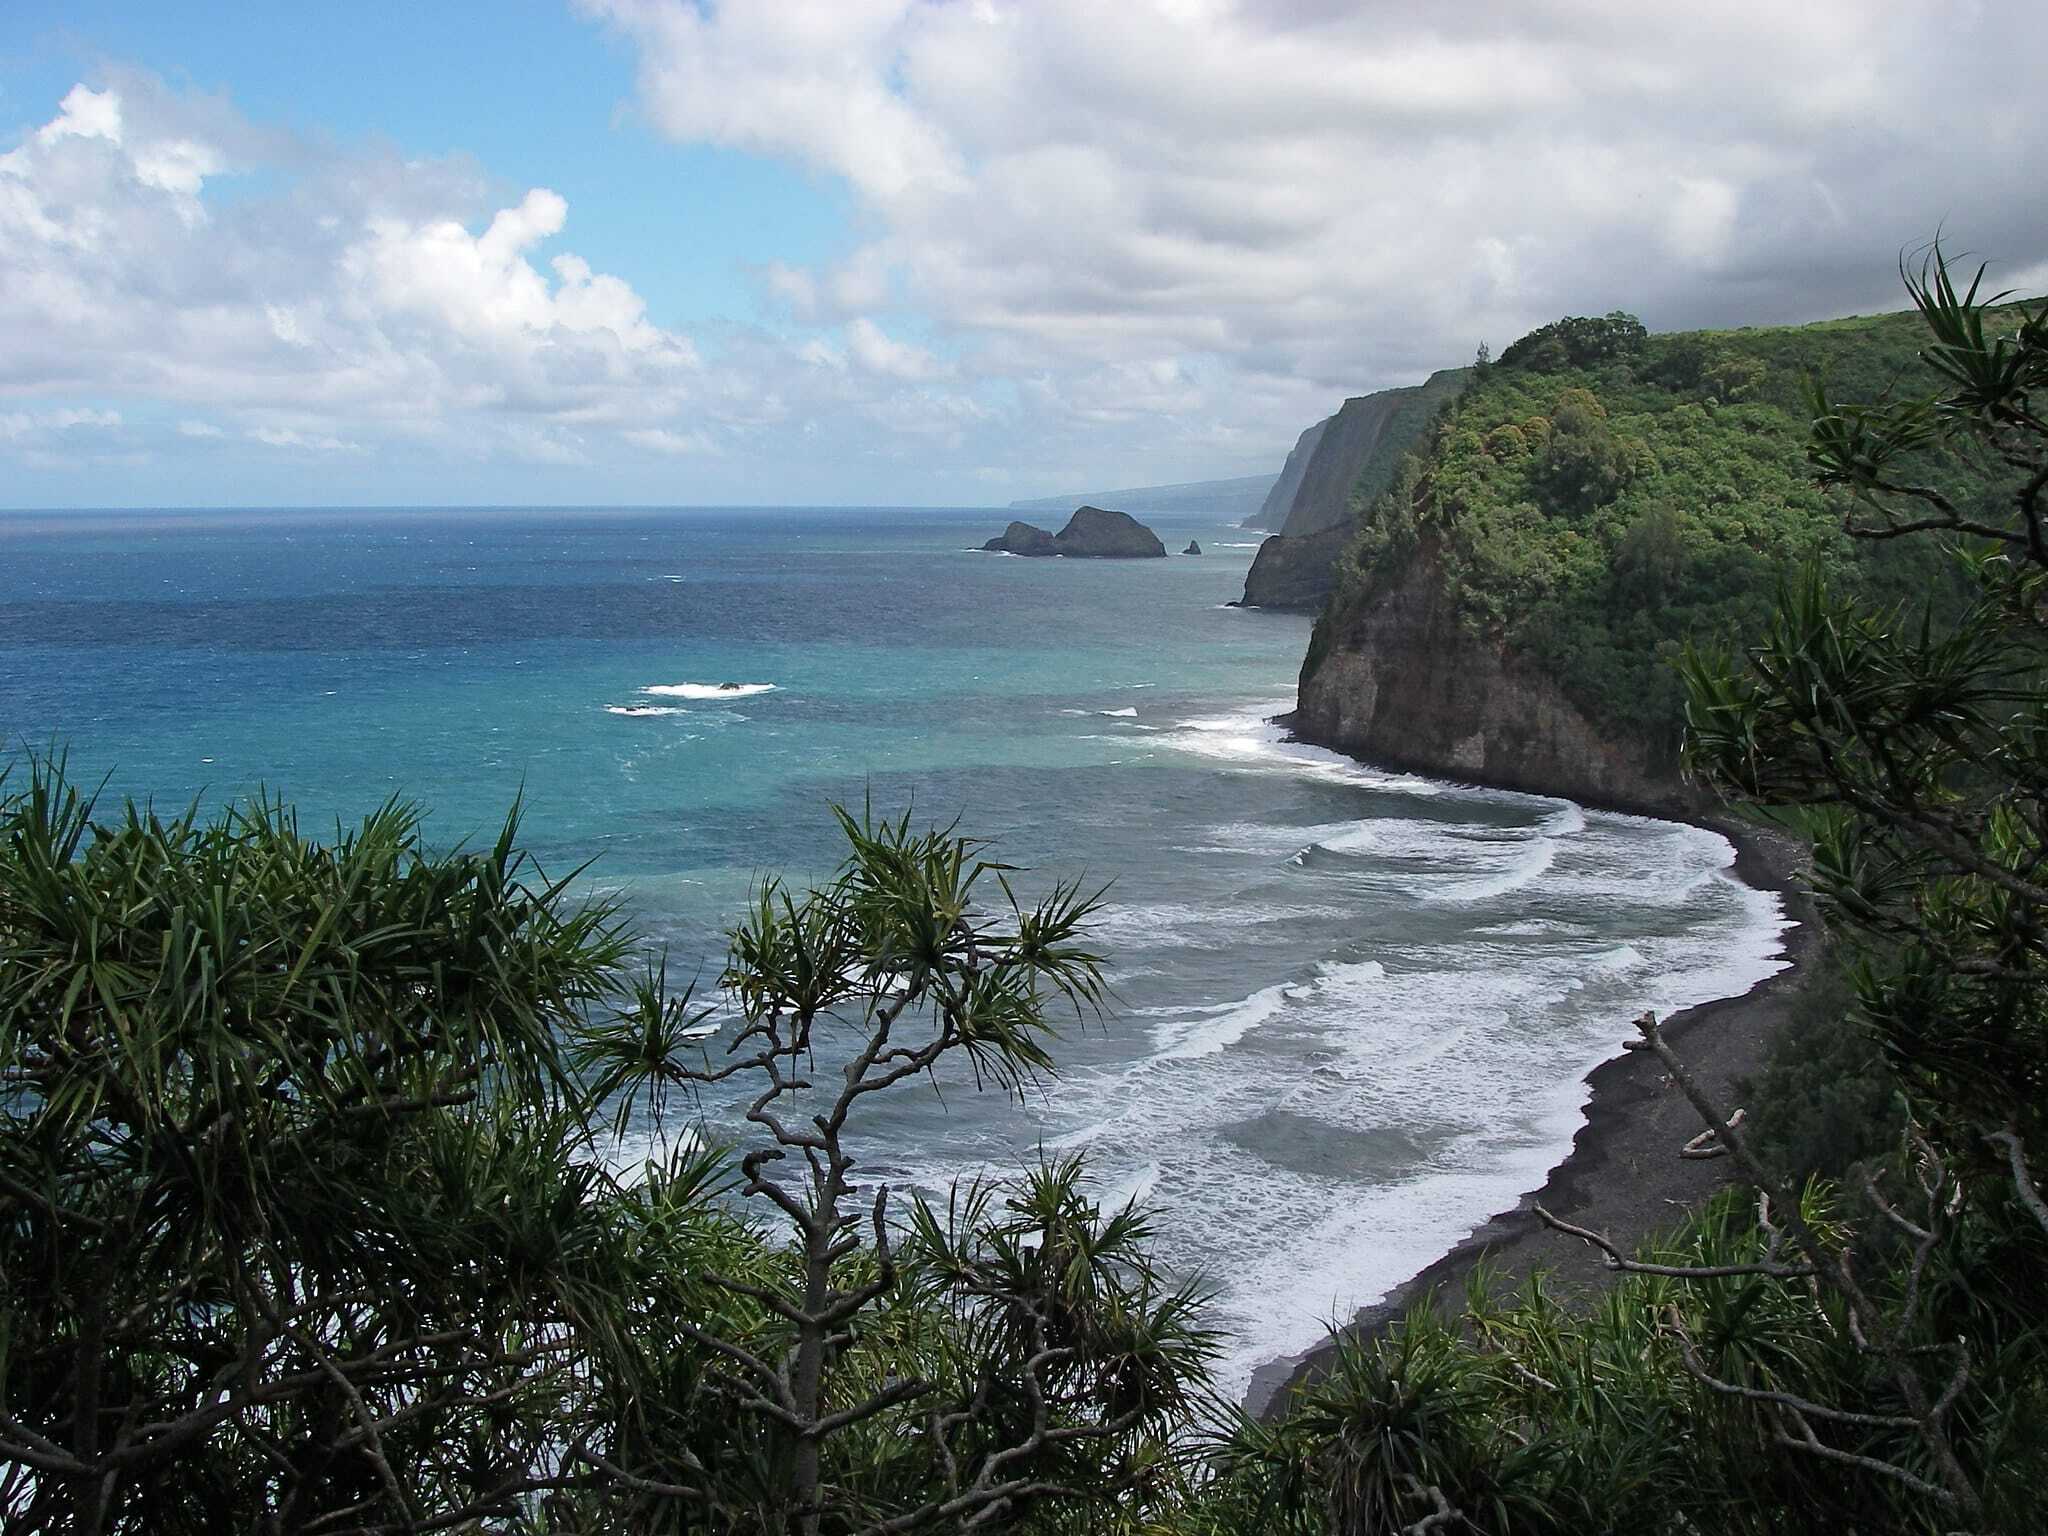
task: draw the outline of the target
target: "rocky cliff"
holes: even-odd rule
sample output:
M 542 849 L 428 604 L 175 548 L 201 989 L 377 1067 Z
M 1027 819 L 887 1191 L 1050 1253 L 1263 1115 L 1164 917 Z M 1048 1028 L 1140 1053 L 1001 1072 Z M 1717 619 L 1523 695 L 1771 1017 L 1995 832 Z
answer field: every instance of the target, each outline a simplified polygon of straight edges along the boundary
M 1589 804 L 1653 815 L 1685 815 L 1702 809 L 1696 793 L 1680 781 L 1671 751 L 1602 729 L 1568 698 L 1552 676 L 1461 625 L 1447 593 L 1438 553 L 1427 543 L 1396 581 L 1321 618 L 1302 672 L 1293 728 L 1300 738 L 1392 767 L 1439 777 L 1571 798 Z
M 1299 489 L 1303 476 L 1330 419 L 1325 418 L 1304 430 L 1285 460 L 1282 471 L 1256 512 L 1241 525 L 1246 528 L 1276 532 L 1284 523 Z
M 1241 606 L 1315 609 L 1336 585 L 1336 562 L 1355 530 L 1360 512 L 1392 482 L 1402 460 L 1444 404 L 1457 396 L 1471 378 L 1469 368 L 1434 373 L 1426 382 L 1347 400 L 1338 413 L 1305 431 L 1288 463 L 1275 487 L 1276 495 L 1293 475 L 1296 486 L 1279 523 L 1280 532 L 1263 543 L 1248 576 Z
M 1286 537 L 1301 537 L 1344 524 L 1391 483 L 1400 460 L 1444 401 L 1455 397 L 1465 386 L 1471 370 L 1457 369 L 1435 372 L 1423 384 L 1387 390 L 1345 401 L 1339 411 L 1325 422 L 1302 473 L 1299 486 L 1278 531 Z
M 1035 557 L 1063 556 L 1074 558 L 1165 558 L 1166 549 L 1153 531 L 1124 512 L 1089 506 L 1078 507 L 1058 535 L 1021 521 L 1012 521 L 1003 534 L 984 543 L 983 549 Z
M 1685 688 L 1672 662 L 1689 645 L 1738 648 L 1769 624 L 1775 587 L 1788 569 L 1815 568 L 1833 593 L 1882 609 L 1930 604 L 1938 620 L 1975 599 L 1953 562 L 1908 540 L 1853 541 L 1841 532 L 1841 507 L 1814 491 L 1809 378 L 1824 372 L 1847 398 L 1870 398 L 1931 379 L 1915 314 L 1655 337 L 1627 316 L 1567 319 L 1522 339 L 1451 402 L 1441 430 L 1360 517 L 1304 662 L 1295 727 L 1306 739 L 1429 774 L 1664 815 L 1697 809 L 1675 761 L 1685 722 Z M 1301 584 L 1306 555 L 1281 540 L 1254 565 L 1259 582 Z M 1978 495 L 1998 471 L 1957 462 L 1943 471 Z
M 1294 538 L 1276 535 L 1263 540 L 1247 574 L 1244 594 L 1238 606 L 1308 610 L 1318 609 L 1334 587 L 1337 561 L 1353 535 L 1355 526 L 1349 522 L 1316 534 Z

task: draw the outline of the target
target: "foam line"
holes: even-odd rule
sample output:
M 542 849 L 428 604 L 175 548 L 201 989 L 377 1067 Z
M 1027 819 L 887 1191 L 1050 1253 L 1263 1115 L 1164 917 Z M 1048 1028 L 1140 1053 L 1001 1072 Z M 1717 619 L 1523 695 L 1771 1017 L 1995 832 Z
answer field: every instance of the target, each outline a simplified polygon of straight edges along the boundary
M 685 683 L 645 686 L 638 691 L 643 695 L 698 700 L 712 700 L 745 697 L 777 690 L 780 685 L 770 682 L 709 684 L 705 683 L 685 682 Z

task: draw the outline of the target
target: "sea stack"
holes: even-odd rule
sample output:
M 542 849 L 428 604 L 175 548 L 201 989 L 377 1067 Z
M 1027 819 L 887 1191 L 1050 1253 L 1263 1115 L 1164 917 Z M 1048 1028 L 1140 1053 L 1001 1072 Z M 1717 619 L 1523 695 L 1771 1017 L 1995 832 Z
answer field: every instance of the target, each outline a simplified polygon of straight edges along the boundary
M 1197 540 L 1192 539 L 1183 553 L 1185 555 L 1201 556 L 1203 552 Z
M 1012 520 L 1002 535 L 988 541 L 982 546 L 984 550 L 1030 556 L 1049 556 L 1061 553 L 1054 537 L 1049 531 L 1018 520 Z
M 1081 558 L 1164 558 L 1167 551 L 1154 532 L 1125 513 L 1084 505 L 1076 510 L 1058 535 L 1020 521 L 1012 521 L 1002 536 L 985 542 L 983 549 L 1027 556 L 1063 556 Z

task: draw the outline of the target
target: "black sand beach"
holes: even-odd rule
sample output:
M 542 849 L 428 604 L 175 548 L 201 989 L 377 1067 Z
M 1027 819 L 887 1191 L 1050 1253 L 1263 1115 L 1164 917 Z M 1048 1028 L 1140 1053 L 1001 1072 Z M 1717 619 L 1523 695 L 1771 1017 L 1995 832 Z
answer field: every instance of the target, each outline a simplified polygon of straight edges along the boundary
M 1583 1243 L 1547 1229 L 1533 1213 L 1537 1203 L 1573 1224 L 1604 1233 L 1625 1250 L 1671 1222 L 1728 1177 L 1728 1160 L 1681 1160 L 1677 1151 L 1702 1129 L 1698 1116 L 1650 1053 L 1620 1048 L 1633 1035 L 1628 1019 L 1616 1019 L 1616 1055 L 1588 1075 L 1592 1094 L 1572 1149 L 1543 1185 L 1472 1232 L 1464 1241 L 1375 1304 L 1360 1310 L 1348 1328 L 1368 1335 L 1383 1328 L 1432 1291 L 1455 1302 L 1463 1282 L 1481 1261 L 1491 1264 L 1503 1292 L 1542 1269 L 1559 1295 L 1596 1289 L 1611 1275 L 1600 1255 Z M 1669 1016 L 1663 1032 L 1706 1087 L 1726 1104 L 1736 1104 L 1736 1083 L 1759 1072 L 1772 1041 L 1784 1025 L 1818 935 L 1810 903 L 1798 881 L 1805 853 L 1792 839 L 1752 825 L 1718 820 L 1701 823 L 1726 836 L 1736 849 L 1735 873 L 1753 887 L 1779 892 L 1795 925 L 1784 934 L 1788 967 L 1740 996 L 1709 1002 Z M 1303 1355 L 1270 1362 L 1254 1374 L 1245 1406 L 1257 1416 L 1271 1412 L 1289 1389 L 1322 1374 L 1335 1345 L 1327 1343 Z

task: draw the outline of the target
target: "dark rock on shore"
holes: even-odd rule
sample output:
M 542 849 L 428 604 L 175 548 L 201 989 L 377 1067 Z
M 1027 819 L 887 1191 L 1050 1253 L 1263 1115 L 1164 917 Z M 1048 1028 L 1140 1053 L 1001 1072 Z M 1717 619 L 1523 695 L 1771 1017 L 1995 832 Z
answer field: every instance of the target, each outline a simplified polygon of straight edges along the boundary
M 1183 552 L 1184 555 L 1191 555 L 1200 556 L 1203 552 L 1198 541 L 1191 539 L 1190 543 Z
M 1080 558 L 1164 558 L 1167 551 L 1154 532 L 1123 512 L 1087 506 L 1076 509 L 1063 529 L 1056 535 L 1024 522 L 1013 521 L 1001 537 L 988 541 L 982 548 L 1027 556 L 1062 556 Z

